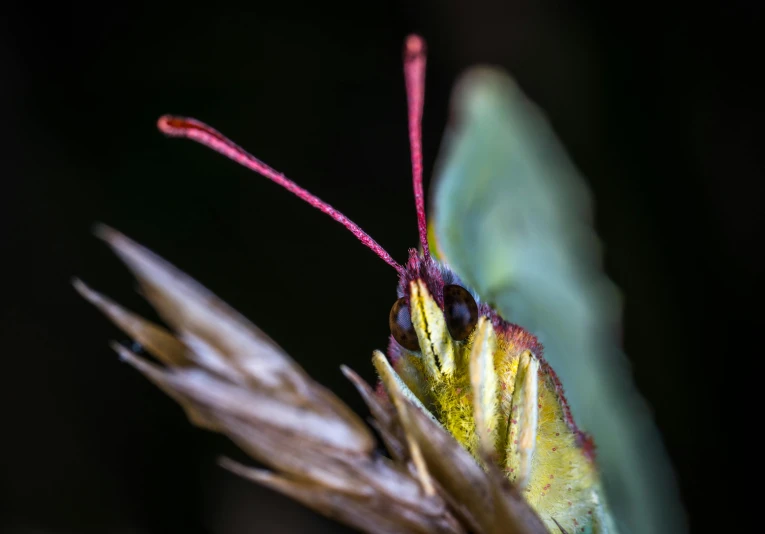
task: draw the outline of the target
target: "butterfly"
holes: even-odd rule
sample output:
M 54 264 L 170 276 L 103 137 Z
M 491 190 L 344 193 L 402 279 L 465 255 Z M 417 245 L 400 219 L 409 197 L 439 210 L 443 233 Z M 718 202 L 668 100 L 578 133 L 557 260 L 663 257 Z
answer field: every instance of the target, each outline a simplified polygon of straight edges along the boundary
M 404 58 L 414 194 L 420 242 L 403 265 L 396 262 L 378 243 L 344 215 L 205 124 L 194 119 L 171 116 L 160 117 L 157 127 L 167 135 L 194 140 L 275 182 L 340 223 L 398 273 L 397 297 L 389 313 L 390 336 L 387 354 L 375 350 L 372 361 L 381 380 L 375 393 L 365 390 L 352 375 L 382 428 L 387 407 L 395 406 L 403 428 L 419 416 L 450 435 L 484 469 L 499 473 L 521 494 L 550 532 L 675 532 L 683 526 L 668 462 L 655 428 L 625 369 L 613 328 L 618 322 L 618 292 L 597 266 L 598 242 L 589 220 L 590 202 L 585 186 L 543 116 L 508 76 L 498 69 L 478 68 L 465 75 L 455 90 L 456 118 L 451 125 L 438 163 L 429 224 L 426 216 L 421 140 L 426 58 L 425 42 L 414 34 L 405 41 Z M 427 442 L 390 429 L 378 428 L 394 456 L 406 447 L 427 496 L 436 495 L 432 479 L 448 487 L 449 475 L 429 474 Z M 164 277 L 162 262 L 111 231 L 103 235 L 142 279 L 162 278 L 169 288 L 181 274 Z M 192 422 L 220 431 L 221 420 L 171 380 L 122 350 L 143 371 L 186 406 Z M 79 290 L 124 327 L 128 326 L 124 313 L 80 284 Z M 181 340 L 206 356 L 205 365 L 236 382 L 198 338 Z M 351 444 L 354 433 L 337 425 L 334 437 L 329 426 L 320 433 L 338 447 L 344 436 Z M 275 345 L 260 365 L 271 365 L 276 385 L 282 360 Z M 143 346 L 165 352 L 172 343 L 161 333 L 165 349 L 131 326 Z M 174 345 L 165 363 L 187 366 L 180 347 Z M 149 283 L 158 304 L 167 308 L 169 298 L 156 296 L 164 290 L 156 281 Z M 175 307 L 170 315 L 188 323 L 191 312 Z M 286 390 L 308 388 L 285 379 Z M 245 373 L 247 363 L 239 362 L 236 368 Z

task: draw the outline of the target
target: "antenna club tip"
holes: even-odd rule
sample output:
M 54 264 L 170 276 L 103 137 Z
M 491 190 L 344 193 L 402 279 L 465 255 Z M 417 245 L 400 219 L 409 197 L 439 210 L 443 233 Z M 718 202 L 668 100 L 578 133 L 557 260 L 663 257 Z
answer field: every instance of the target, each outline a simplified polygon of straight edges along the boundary
M 176 136 L 183 135 L 183 131 L 187 129 L 188 120 L 167 114 L 160 117 L 157 121 L 157 128 L 166 135 L 171 136 Z
M 162 115 L 157 121 L 157 126 L 159 130 L 163 130 L 167 128 L 168 124 L 172 119 L 172 115 Z
M 410 34 L 405 41 L 405 56 L 409 59 L 413 59 L 425 55 L 426 47 L 425 40 L 420 36 L 416 34 Z

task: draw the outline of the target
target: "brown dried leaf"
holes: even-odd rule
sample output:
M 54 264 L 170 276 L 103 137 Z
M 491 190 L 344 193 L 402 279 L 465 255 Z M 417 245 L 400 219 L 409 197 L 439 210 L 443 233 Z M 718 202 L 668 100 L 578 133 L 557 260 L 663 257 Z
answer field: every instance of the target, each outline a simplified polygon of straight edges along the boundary
M 373 435 L 356 414 L 330 392 L 315 382 L 271 340 L 203 287 L 161 259 L 112 229 L 100 228 L 99 233 L 133 271 L 147 297 L 174 332 L 144 320 L 76 281 L 77 290 L 167 366 L 156 365 L 116 344 L 119 354 L 183 406 L 193 424 L 227 435 L 252 457 L 262 462 L 276 472 L 235 467 L 235 471 L 290 496 L 324 514 L 368 533 L 419 533 L 440 532 L 457 534 L 466 532 L 440 495 L 425 490 L 403 456 L 394 462 L 375 453 Z M 372 389 L 359 379 L 354 382 L 373 407 L 373 413 L 391 436 L 391 443 L 404 438 L 395 413 L 381 402 L 374 404 Z
M 380 396 L 348 367 L 341 368 L 366 402 L 393 460 L 377 455 L 372 434 L 358 416 L 328 390 L 316 383 L 266 335 L 196 282 L 149 251 L 115 231 L 101 227 L 98 232 L 134 272 L 145 294 L 174 332 L 139 317 L 75 280 L 76 290 L 166 365 L 154 364 L 118 344 L 113 346 L 118 353 L 182 406 L 193 424 L 227 435 L 247 453 L 275 471 L 252 469 L 225 460 L 224 465 L 232 471 L 283 493 L 328 516 L 369 533 L 501 533 L 537 534 L 547 532 L 535 513 L 490 461 L 485 472 L 468 452 L 455 441 L 422 405 L 415 403 L 381 353 L 375 353 L 375 364 L 383 373 L 390 400 Z
M 78 293 L 101 311 L 119 327 L 161 361 L 168 366 L 185 366 L 191 364 L 185 354 L 186 350 L 182 343 L 166 329 L 146 320 L 135 314 L 125 309 L 108 298 L 91 289 L 79 279 L 74 279 L 73 284 Z

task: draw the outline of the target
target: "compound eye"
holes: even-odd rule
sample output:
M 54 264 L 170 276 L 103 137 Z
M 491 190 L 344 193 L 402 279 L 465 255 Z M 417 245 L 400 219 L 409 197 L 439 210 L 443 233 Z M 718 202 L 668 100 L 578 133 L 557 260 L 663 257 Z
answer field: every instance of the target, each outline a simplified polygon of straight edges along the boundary
M 444 313 L 447 327 L 453 339 L 458 341 L 462 341 L 468 337 L 475 327 L 478 319 L 478 307 L 473 297 L 467 290 L 460 286 L 456 285 L 446 285 L 444 288 Z
M 406 298 L 400 298 L 394 304 L 390 312 L 389 319 L 389 324 L 391 332 L 395 340 L 403 347 L 411 351 L 420 351 L 419 342 L 411 320 L 410 310 Z

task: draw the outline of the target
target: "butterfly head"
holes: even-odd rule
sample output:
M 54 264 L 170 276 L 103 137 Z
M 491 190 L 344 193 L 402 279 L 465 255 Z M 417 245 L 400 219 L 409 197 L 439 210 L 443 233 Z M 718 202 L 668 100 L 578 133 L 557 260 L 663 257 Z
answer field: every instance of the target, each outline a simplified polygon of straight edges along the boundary
M 410 249 L 408 261 L 401 265 L 373 239 L 357 225 L 337 210 L 254 156 L 211 127 L 195 119 L 167 115 L 159 118 L 158 127 L 166 135 L 191 139 L 216 151 L 278 184 L 343 225 L 364 244 L 398 272 L 398 299 L 391 310 L 390 321 L 392 338 L 390 355 L 394 360 L 401 351 L 423 351 L 439 361 L 454 353 L 454 347 L 459 346 L 462 353 L 470 348 L 470 341 L 483 323 L 492 327 L 492 335 L 505 335 L 513 326 L 501 319 L 491 307 L 484 303 L 442 262 L 431 255 L 424 198 L 421 137 L 425 79 L 426 51 L 424 40 L 420 36 L 412 35 L 406 39 L 404 47 L 404 71 L 407 97 L 408 129 L 411 150 L 412 178 L 419 238 L 419 249 Z

